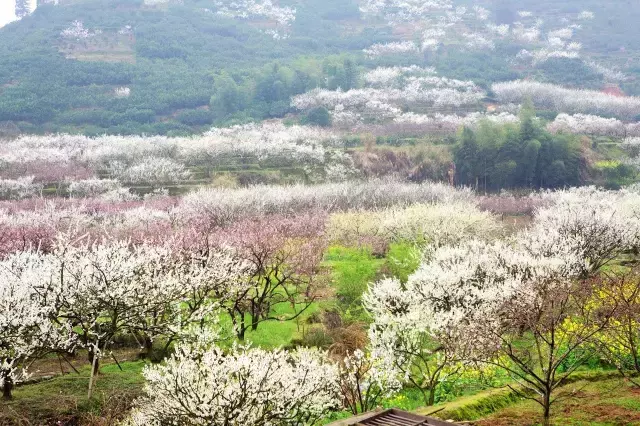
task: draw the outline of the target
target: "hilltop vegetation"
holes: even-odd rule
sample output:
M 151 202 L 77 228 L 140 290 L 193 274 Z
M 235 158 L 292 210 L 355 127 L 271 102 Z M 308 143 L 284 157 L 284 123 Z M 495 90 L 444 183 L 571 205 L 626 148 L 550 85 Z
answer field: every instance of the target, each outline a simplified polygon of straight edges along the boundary
M 42 4 L 34 13 L 0 30 L 0 121 L 12 122 L 23 132 L 79 132 L 87 134 L 160 134 L 183 135 L 221 124 L 281 117 L 297 111 L 291 107 L 291 97 L 318 87 L 345 90 L 362 86 L 361 71 L 380 65 L 404 65 L 433 66 L 442 76 L 472 81 L 486 89 L 494 82 L 533 77 L 554 83 L 600 89 L 618 72 L 610 69 L 612 64 L 628 75 L 621 88 L 634 95 L 636 69 L 628 60 L 636 49 L 633 12 L 620 3 L 602 5 L 598 2 L 580 5 L 537 2 L 519 2 L 517 7 L 509 2 L 486 3 L 487 22 L 497 23 L 486 35 L 484 15 L 477 17 L 470 6 L 462 20 L 455 18 L 456 32 L 443 34 L 438 31 L 423 40 L 429 48 L 418 53 L 412 45 L 433 15 L 410 15 L 415 12 L 407 8 L 400 22 L 383 10 L 368 10 L 354 0 L 336 3 L 316 0 L 283 2 L 267 14 L 248 14 L 248 19 L 238 17 L 242 11 L 227 9 L 221 3 L 205 0 L 146 2 L 139 0 L 85 0 L 72 2 L 63 0 L 58 5 Z M 575 30 L 575 39 L 582 45 L 584 60 L 571 45 L 545 47 L 544 31 L 562 30 L 564 17 L 573 19 L 586 9 L 595 13 L 592 20 L 575 22 L 583 27 Z M 524 48 L 545 59 L 532 68 L 513 63 L 512 58 Z M 504 38 L 498 24 L 524 22 L 517 36 Z M 530 10 L 545 23 L 538 30 L 535 22 L 517 16 L 519 10 Z M 365 53 L 373 48 L 392 54 L 372 55 Z M 477 35 L 473 45 L 459 35 Z M 533 41 L 532 28 L 540 34 Z
M 388 37 L 383 30 L 348 36 L 336 20 L 353 18 L 355 5 L 337 8 L 323 1 L 311 2 L 298 13 L 291 29 L 297 36 L 278 41 L 254 26 L 204 10 L 213 2 L 188 0 L 184 5 L 170 2 L 148 7 L 140 0 L 101 1 L 97 0 L 41 6 L 31 15 L 2 29 L 0 121 L 16 121 L 23 131 L 71 131 L 78 129 L 87 133 L 179 133 L 188 133 L 217 121 L 229 121 L 237 110 L 251 109 L 243 117 L 259 119 L 282 115 L 287 111 L 290 94 L 300 93 L 318 85 L 327 78 L 332 60 L 323 65 L 323 59 L 312 58 L 364 49 L 371 41 L 385 41 Z M 242 99 L 243 105 L 233 105 L 237 101 L 226 99 L 237 83 L 241 90 L 251 90 L 250 97 Z M 126 98 L 117 95 L 114 90 L 124 86 L 131 88 L 131 96 Z M 82 27 L 66 36 L 60 34 L 77 20 Z M 264 19 L 268 29 L 272 21 Z

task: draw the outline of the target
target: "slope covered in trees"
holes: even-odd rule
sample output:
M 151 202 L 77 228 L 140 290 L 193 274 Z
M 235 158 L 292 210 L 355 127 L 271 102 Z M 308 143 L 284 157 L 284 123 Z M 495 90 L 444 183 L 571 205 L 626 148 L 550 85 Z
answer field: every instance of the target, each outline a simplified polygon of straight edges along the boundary
M 189 132 L 220 120 L 228 121 L 239 111 L 241 119 L 281 116 L 288 110 L 289 96 L 314 88 L 328 79 L 341 86 L 342 60 L 325 62 L 304 57 L 318 55 L 324 56 L 363 49 L 373 41 L 384 41 L 389 37 L 384 29 L 349 35 L 337 21 L 359 13 L 355 5 L 336 8 L 325 2 L 310 2 L 296 13 L 296 18 L 281 36 L 265 33 L 280 25 L 271 17 L 259 16 L 249 23 L 214 12 L 215 2 L 202 1 L 168 2 L 147 5 L 141 0 L 103 0 L 41 5 L 32 15 L 1 29 L 0 121 L 15 121 L 23 131 L 59 131 L 79 129 L 89 133 L 148 133 Z M 118 92 L 121 87 L 131 90 Z
M 14 123 L 23 132 L 81 132 L 87 134 L 183 134 L 199 131 L 212 125 L 280 117 L 295 111 L 290 105 L 291 97 L 319 87 L 331 90 L 356 88 L 363 83 L 358 74 L 377 65 L 415 65 L 435 68 L 442 76 L 473 81 L 485 89 L 495 82 L 531 77 L 559 84 L 597 89 L 627 72 L 621 86 L 634 94 L 634 65 L 625 60 L 636 49 L 633 13 L 621 3 L 525 2 L 441 2 L 418 13 L 411 3 L 398 13 L 375 6 L 375 2 L 349 0 L 342 2 L 312 0 L 269 3 L 252 1 L 236 3 L 204 0 L 167 1 L 119 0 L 64 1 L 43 3 L 31 14 L 0 29 L 0 121 Z M 439 15 L 446 17 L 446 27 L 424 32 Z

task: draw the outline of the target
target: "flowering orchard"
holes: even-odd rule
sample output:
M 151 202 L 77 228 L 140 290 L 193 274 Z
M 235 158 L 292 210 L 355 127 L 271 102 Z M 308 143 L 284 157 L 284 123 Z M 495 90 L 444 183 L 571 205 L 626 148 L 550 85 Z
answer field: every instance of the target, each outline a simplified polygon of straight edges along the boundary
M 494 84 L 492 88 L 499 101 L 507 103 L 521 103 L 527 99 L 531 99 L 535 106 L 544 109 L 549 109 L 570 114 L 586 114 L 608 116 L 614 116 L 620 119 L 630 120 L 640 114 L 640 99 L 636 97 L 621 97 L 593 90 L 571 89 L 549 84 L 527 81 L 514 81 Z
M 500 24 L 491 21 L 492 12 L 478 5 L 472 7 L 456 6 L 451 0 L 415 2 L 410 1 L 394 2 L 367 1 L 362 3 L 360 9 L 365 17 L 371 19 L 383 19 L 392 27 L 402 28 L 405 33 L 409 23 L 413 31 L 409 40 L 375 44 L 363 50 L 364 54 L 371 59 L 394 55 L 417 57 L 424 53 L 439 51 L 453 44 L 461 49 L 468 51 L 495 50 L 497 45 L 510 42 L 525 47 L 512 59 L 518 63 L 534 67 L 554 58 L 581 59 L 582 43 L 573 39 L 595 18 L 594 12 L 586 11 L 562 15 L 558 20 L 556 15 L 546 22 L 543 16 L 538 17 L 528 11 L 519 11 L 514 22 L 510 24 Z M 584 64 L 605 75 L 610 81 L 620 81 L 626 77 L 618 71 L 608 68 L 587 59 Z
M 463 112 L 480 112 L 482 101 L 487 94 L 471 81 L 464 81 L 437 76 L 434 68 L 408 67 L 381 67 L 368 71 L 364 76 L 365 88 L 344 91 L 336 90 L 318 89 L 296 96 L 292 100 L 292 106 L 300 111 L 308 111 L 320 107 L 329 110 L 336 125 L 349 128 L 359 123 L 381 123 L 388 122 L 430 124 L 434 127 L 439 123 L 443 123 L 449 132 L 455 132 L 461 125 L 474 123 L 480 120 L 482 115 L 457 116 Z
M 604 267 L 636 250 L 640 244 L 639 197 L 636 191 L 615 192 L 584 188 L 543 194 L 530 226 L 512 236 L 496 241 L 481 239 L 462 240 L 425 250 L 422 263 L 406 283 L 393 279 L 385 279 L 371 285 L 363 300 L 373 319 L 370 331 L 372 353 L 386 360 L 387 368 L 395 368 L 399 378 L 423 390 L 426 403 L 432 403 L 436 388 L 453 379 L 460 370 L 480 365 L 501 369 L 513 380 L 515 392 L 540 404 L 545 424 L 549 424 L 553 402 L 563 392 L 558 388 L 601 347 L 607 348 L 607 355 L 619 361 L 621 352 L 631 356 L 636 345 L 616 346 L 614 339 L 626 339 L 620 321 L 635 319 L 635 276 L 622 278 L 613 287 L 596 278 Z
M 1 220 L 4 236 L 0 272 L 5 277 L 0 285 L 1 362 L 0 377 L 5 399 L 11 398 L 15 387 L 29 378 L 29 367 L 48 354 L 86 353 L 91 370 L 90 390 L 106 358 L 113 356 L 115 338 L 129 336 L 148 357 L 154 349 L 166 357 L 163 363 L 144 368 L 145 394 L 136 401 L 124 424 L 217 424 L 232 414 L 248 425 L 311 424 L 335 411 L 364 412 L 408 387 L 419 390 L 424 405 L 434 404 L 452 383 L 477 371 L 501 371 L 515 391 L 539 403 L 545 423 L 551 420 L 553 404 L 573 372 L 601 351 L 618 367 L 637 346 L 626 337 L 623 321 L 636 321 L 635 274 L 601 279 L 602 271 L 640 249 L 640 193 L 633 190 L 607 191 L 591 188 L 544 192 L 521 200 L 522 208 L 511 207 L 520 200 L 504 196 L 509 207 L 493 206 L 491 199 L 440 184 L 410 184 L 393 181 L 353 182 L 312 186 L 268 186 L 239 189 L 206 189 L 181 197 L 158 196 L 137 201 L 109 201 L 95 196 L 118 187 L 115 180 L 99 184 L 89 181 L 74 186 L 84 199 L 18 200 L 4 203 Z M 406 276 L 391 276 L 372 282 L 361 298 L 368 317 L 355 328 L 368 328 L 368 337 L 345 353 L 320 344 L 314 349 L 269 350 L 249 345 L 257 329 L 299 320 L 333 296 L 323 258 L 330 245 L 366 247 L 379 241 L 386 246 L 401 244 L 411 247 L 418 265 Z M 508 229 L 492 211 L 531 214 L 530 224 L 517 230 Z M 632 342 L 620 347 L 616 339 Z
M 0 196 L 4 199 L 18 199 L 40 196 L 42 187 L 55 189 L 56 193 L 80 197 L 100 195 L 131 186 L 157 188 L 180 185 L 198 185 L 215 175 L 217 170 L 242 170 L 248 164 L 266 168 L 297 168 L 310 180 L 343 180 L 356 172 L 349 156 L 344 153 L 344 141 L 338 134 L 315 127 L 299 126 L 285 127 L 281 122 L 213 129 L 201 136 L 185 138 L 126 136 L 103 136 L 94 138 L 72 135 L 22 136 L 14 140 L 3 141 L 0 157 L 3 166 L 0 172 Z

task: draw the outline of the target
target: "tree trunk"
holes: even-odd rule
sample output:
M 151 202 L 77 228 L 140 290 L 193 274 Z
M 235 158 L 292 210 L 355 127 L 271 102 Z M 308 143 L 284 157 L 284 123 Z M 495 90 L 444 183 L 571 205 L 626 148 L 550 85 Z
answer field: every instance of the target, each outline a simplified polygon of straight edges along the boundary
M 430 388 L 424 389 L 420 389 L 421 393 L 422 393 L 423 399 L 425 406 L 433 406 L 435 402 L 435 393 L 436 391 L 435 386 Z
M 147 358 L 151 358 L 153 350 L 153 342 L 151 338 L 147 335 L 145 335 L 144 338 L 144 345 L 145 351 L 144 356 Z
M 90 364 L 94 366 L 93 375 L 94 375 L 98 374 L 100 361 L 99 363 L 99 358 L 95 359 L 95 364 L 93 359 L 97 357 L 96 356 L 94 350 L 90 348 L 87 353 L 88 355 L 88 360 Z
M 550 426 L 551 424 L 550 412 L 551 404 L 551 398 L 550 392 L 545 392 L 544 396 L 543 397 L 543 425 L 546 426 Z
M 257 312 L 252 315 L 252 320 L 251 327 L 252 331 L 256 331 L 258 327 L 259 321 L 259 315 Z
M 253 301 L 251 303 L 251 329 L 252 331 L 256 331 L 258 327 L 258 323 L 260 318 L 260 305 Z
M 8 401 L 12 399 L 12 390 L 14 385 L 12 379 L 8 373 L 2 373 L 4 374 L 8 374 L 4 377 L 3 396 L 3 400 Z
M 237 336 L 239 340 L 244 341 L 245 339 L 246 326 L 245 325 L 245 315 L 243 312 L 241 315 L 240 326 L 238 330 L 237 331 Z

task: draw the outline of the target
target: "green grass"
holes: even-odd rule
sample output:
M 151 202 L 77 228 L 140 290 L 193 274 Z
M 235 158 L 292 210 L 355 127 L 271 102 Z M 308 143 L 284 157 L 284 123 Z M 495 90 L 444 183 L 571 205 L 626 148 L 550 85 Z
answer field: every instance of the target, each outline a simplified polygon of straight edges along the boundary
M 407 281 L 409 276 L 417 269 L 420 263 L 419 253 L 413 245 L 409 243 L 395 243 L 390 245 L 389 251 L 386 258 L 385 269 L 386 275 L 396 277 L 403 282 Z
M 331 280 L 330 285 L 335 290 L 338 308 L 345 313 L 347 319 L 364 319 L 365 315 L 361 302 L 361 297 L 370 283 L 374 281 L 382 275 L 406 277 L 419 265 L 413 249 L 409 244 L 392 244 L 386 258 L 375 257 L 368 248 L 350 248 L 338 246 L 330 247 L 325 255 L 324 264 L 330 271 Z M 325 300 L 310 306 L 296 321 L 266 321 L 261 323 L 256 331 L 247 331 L 246 340 L 257 346 L 269 349 L 286 346 L 303 337 L 304 333 L 310 329 L 308 318 L 325 308 L 333 307 L 334 302 Z M 282 304 L 275 306 L 274 316 L 291 316 L 294 312 L 290 306 Z M 222 325 L 229 325 L 229 317 L 223 314 Z M 250 322 L 249 315 L 246 322 Z
M 145 364 L 141 361 L 134 362 L 121 362 L 123 372 L 114 364 L 104 365 L 96 381 L 92 398 L 88 399 L 87 395 L 90 372 L 90 367 L 86 366 L 79 369 L 80 374 L 71 373 L 38 383 L 17 387 L 14 391 L 14 399 L 9 402 L 0 401 L 0 424 L 23 424 L 27 425 L 56 424 L 55 421 L 62 419 L 82 419 L 86 422 L 95 417 L 111 418 L 120 416 L 129 409 L 134 399 L 142 394 L 143 379 L 141 372 Z
M 440 409 L 435 416 L 445 419 L 450 419 L 456 421 L 479 421 L 479 425 L 495 425 L 490 421 L 496 421 L 498 425 L 535 425 L 540 413 L 540 406 L 535 402 L 524 399 L 516 392 L 507 387 L 502 387 L 483 390 L 457 398 L 453 401 L 431 407 L 425 407 L 414 410 L 419 414 L 427 414 Z M 577 372 L 569 379 L 569 383 L 561 389 L 561 393 L 568 402 L 581 396 L 587 405 L 592 401 L 604 400 L 608 398 L 611 404 L 622 410 L 629 409 L 640 410 L 640 399 L 634 398 L 632 390 L 625 381 L 621 379 L 616 371 L 608 370 L 592 370 Z M 558 425 L 571 424 L 571 415 L 567 416 L 562 402 L 553 409 L 557 411 Z M 569 414 L 575 409 L 571 407 Z M 593 424 L 591 423 L 574 423 L 578 424 Z M 524 420 L 527 415 L 529 420 Z
M 521 400 L 519 396 L 508 388 L 500 388 L 498 389 L 491 389 L 482 391 L 476 394 L 461 397 L 449 403 L 433 407 L 424 407 L 418 410 L 417 413 L 426 414 L 432 412 L 437 409 L 444 408 L 438 413 L 438 417 L 445 419 L 464 420 L 476 420 L 493 413 L 500 409 L 505 408 Z
M 295 340 L 301 338 L 303 333 L 309 326 L 306 321 L 310 316 L 319 311 L 320 307 L 319 303 L 313 303 L 298 319 L 291 321 L 267 321 L 260 323 L 256 331 L 247 331 L 245 338 L 249 342 L 256 346 L 268 349 L 272 349 L 282 347 L 289 345 Z M 273 313 L 277 316 L 281 315 L 285 315 L 289 316 L 295 314 L 291 306 L 282 305 L 278 305 Z M 250 321 L 250 317 L 246 320 Z
M 603 426 L 640 425 L 640 389 L 634 387 L 620 377 L 611 377 L 596 381 L 588 380 L 579 380 L 566 386 L 562 389 L 567 395 L 552 406 L 552 424 L 559 426 L 588 426 L 599 425 Z M 514 403 L 506 408 L 501 409 L 476 424 L 480 426 L 532 426 L 541 424 L 541 410 L 538 404 L 529 400 Z
M 365 317 L 361 302 L 361 296 L 366 290 L 370 282 L 374 281 L 385 263 L 384 259 L 374 257 L 370 250 L 365 248 L 350 248 L 335 246 L 330 248 L 325 256 L 325 265 L 331 269 L 331 284 L 335 290 L 338 308 L 344 313 L 346 318 L 359 319 Z

